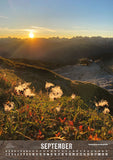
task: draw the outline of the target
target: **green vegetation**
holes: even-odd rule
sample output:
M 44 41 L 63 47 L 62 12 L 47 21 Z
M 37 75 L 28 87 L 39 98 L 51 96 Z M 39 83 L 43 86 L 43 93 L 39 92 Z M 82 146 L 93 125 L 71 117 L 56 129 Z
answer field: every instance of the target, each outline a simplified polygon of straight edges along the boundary
M 4 58 L 0 58 L 0 119 L 0 140 L 17 139 L 35 139 L 33 140 L 45 139 L 78 140 L 113 140 L 113 116 L 112 118 L 113 110 L 112 108 L 113 104 L 113 96 L 105 90 L 92 84 L 88 83 L 84 83 L 76 81 L 71 81 L 62 77 L 47 69 L 35 66 L 14 62 Z M 60 86 L 63 92 L 62 97 L 53 101 L 50 101 L 49 94 L 50 90 L 45 88 L 46 82 L 52 83 L 56 86 Z M 23 84 L 26 82 L 30 82 L 30 88 L 36 96 L 25 96 L 22 92 L 18 95 L 15 89 L 20 83 Z M 95 101 L 98 102 L 103 99 L 106 100 L 109 105 L 110 112 L 105 114 L 99 110 L 99 107 L 95 106 Z M 7 112 L 4 108 L 4 105 L 8 106 L 12 101 L 14 104 L 11 110 Z M 75 98 L 70 97 L 72 94 L 76 94 Z

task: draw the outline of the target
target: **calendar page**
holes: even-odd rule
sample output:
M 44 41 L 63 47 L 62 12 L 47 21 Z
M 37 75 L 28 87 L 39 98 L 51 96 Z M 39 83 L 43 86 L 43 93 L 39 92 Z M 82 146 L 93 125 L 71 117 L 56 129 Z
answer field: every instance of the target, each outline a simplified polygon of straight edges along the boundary
M 17 159 L 21 160 L 48 159 L 71 159 L 113 159 L 113 155 L 112 151 L 113 147 L 113 59 L 113 32 L 112 28 L 113 24 L 113 1 L 109 0 L 60 0 L 0 0 L 0 159 Z

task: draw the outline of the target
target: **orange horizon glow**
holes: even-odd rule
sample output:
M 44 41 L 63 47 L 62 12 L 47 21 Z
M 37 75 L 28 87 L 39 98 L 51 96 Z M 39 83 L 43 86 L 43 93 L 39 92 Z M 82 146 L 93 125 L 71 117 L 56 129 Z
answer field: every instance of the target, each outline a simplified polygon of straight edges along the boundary
M 29 38 L 34 38 L 34 36 L 33 32 L 30 32 L 29 34 Z
M 0 36 L 0 38 L 11 38 L 24 39 L 30 39 L 28 38 L 32 39 L 43 38 L 49 39 L 50 38 L 61 38 L 59 39 L 65 38 L 72 39 L 70 38 L 83 37 L 90 37 L 88 38 L 95 37 L 109 38 L 113 38 L 113 36 L 109 36 L 95 35 L 76 35 L 70 36 L 72 35 L 67 36 L 63 35 L 65 36 L 61 35 L 63 36 L 59 35 L 55 36 L 49 35 L 51 36 L 46 36 L 42 35 L 42 36 L 39 35 L 37 36 L 33 34 L 33 38 L 32 35 L 30 38 L 30 35 L 31 31 L 28 35 L 22 36 L 18 36 L 12 35 L 14 36 L 10 35 L 4 36 Z

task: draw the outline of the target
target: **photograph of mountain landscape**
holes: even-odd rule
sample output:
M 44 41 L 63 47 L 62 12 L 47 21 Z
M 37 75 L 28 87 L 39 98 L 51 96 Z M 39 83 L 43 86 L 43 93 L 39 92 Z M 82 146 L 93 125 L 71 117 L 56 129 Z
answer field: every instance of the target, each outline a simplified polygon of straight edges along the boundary
M 0 0 L 0 140 L 89 140 L 97 141 L 102 140 L 113 140 L 113 6 L 113 0 Z

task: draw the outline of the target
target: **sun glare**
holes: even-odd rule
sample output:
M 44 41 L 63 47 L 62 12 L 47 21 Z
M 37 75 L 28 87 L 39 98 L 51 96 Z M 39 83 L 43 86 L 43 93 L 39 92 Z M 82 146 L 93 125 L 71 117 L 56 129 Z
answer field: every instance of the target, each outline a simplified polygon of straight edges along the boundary
M 29 34 L 29 38 L 34 38 L 34 35 L 31 31 Z

